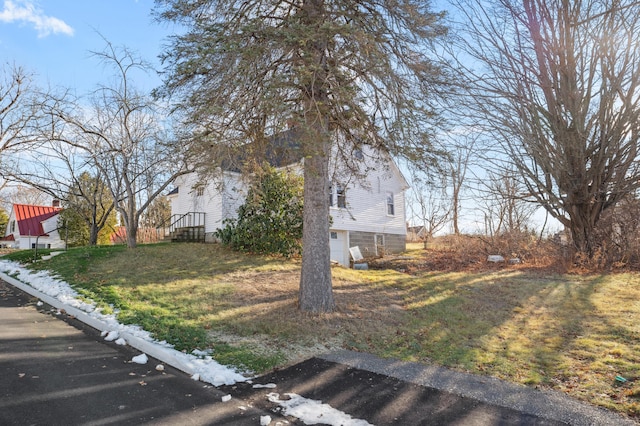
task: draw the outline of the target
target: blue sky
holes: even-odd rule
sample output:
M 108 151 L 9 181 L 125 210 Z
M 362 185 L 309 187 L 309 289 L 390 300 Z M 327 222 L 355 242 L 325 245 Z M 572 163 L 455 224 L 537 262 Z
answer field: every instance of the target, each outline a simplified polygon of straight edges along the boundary
M 102 83 L 107 84 L 112 72 L 104 69 L 97 59 L 91 57 L 90 51 L 102 51 L 105 46 L 104 38 L 116 46 L 125 46 L 135 52 L 158 68 L 160 63 L 157 58 L 167 35 L 172 33 L 167 24 L 154 22 L 151 13 L 154 4 L 152 0 L 0 0 L 0 64 L 15 64 L 34 74 L 36 83 L 41 86 L 59 86 L 75 90 L 81 96 Z M 140 88 L 150 89 L 160 84 L 159 78 L 153 76 L 135 83 Z

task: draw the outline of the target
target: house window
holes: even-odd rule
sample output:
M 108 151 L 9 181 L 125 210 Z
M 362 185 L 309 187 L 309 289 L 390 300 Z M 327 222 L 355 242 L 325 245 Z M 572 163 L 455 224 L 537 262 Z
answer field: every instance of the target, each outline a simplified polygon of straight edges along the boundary
M 204 195 L 204 187 L 202 186 L 196 188 L 196 196 L 200 197 Z
M 387 192 L 386 202 L 387 206 L 387 215 L 391 216 L 395 215 L 394 196 L 395 195 L 391 192 Z
M 332 232 L 334 231 L 330 232 L 330 238 L 332 239 L 336 239 L 336 240 L 338 239 L 337 232 Z
M 330 190 L 329 199 L 330 207 L 346 208 L 346 189 L 341 185 L 331 185 L 329 189 Z
M 354 157 L 358 160 L 363 161 L 364 159 L 364 155 L 362 150 L 358 148 L 357 147 L 354 151 Z
M 10 232 L 13 233 L 15 232 L 15 220 L 12 220 L 10 224 Z
M 336 189 L 337 207 L 340 208 L 346 208 L 346 189 L 341 186 L 337 186 Z

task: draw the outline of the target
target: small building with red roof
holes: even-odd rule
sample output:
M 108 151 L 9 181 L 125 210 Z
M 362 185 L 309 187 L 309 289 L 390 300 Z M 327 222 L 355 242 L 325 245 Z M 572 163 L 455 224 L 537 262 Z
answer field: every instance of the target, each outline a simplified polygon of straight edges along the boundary
M 51 206 L 45 206 L 18 204 L 14 204 L 10 213 L 4 237 L 0 239 L 0 244 L 5 247 L 19 249 L 42 248 L 65 248 L 65 241 L 60 238 L 58 221 L 60 213 L 62 209 L 55 203 Z

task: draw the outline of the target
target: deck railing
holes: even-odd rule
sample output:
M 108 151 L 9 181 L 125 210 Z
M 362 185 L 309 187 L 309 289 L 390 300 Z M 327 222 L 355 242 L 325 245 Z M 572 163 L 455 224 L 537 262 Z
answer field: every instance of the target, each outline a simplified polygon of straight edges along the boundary
M 205 242 L 205 218 L 206 214 L 203 212 L 188 212 L 183 214 L 177 214 L 173 215 L 156 228 L 160 238 L 165 240 L 169 238 L 173 241 Z

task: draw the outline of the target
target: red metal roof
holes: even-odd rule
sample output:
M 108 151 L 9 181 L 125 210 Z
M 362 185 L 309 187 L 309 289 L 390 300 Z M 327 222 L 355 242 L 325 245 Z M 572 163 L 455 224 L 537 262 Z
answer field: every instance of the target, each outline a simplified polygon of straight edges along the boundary
M 14 204 L 13 208 L 14 210 L 15 218 L 18 224 L 18 229 L 21 236 L 44 236 L 45 234 L 42 226 L 42 222 L 58 214 L 62 210 L 60 207 Z

